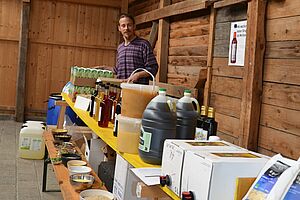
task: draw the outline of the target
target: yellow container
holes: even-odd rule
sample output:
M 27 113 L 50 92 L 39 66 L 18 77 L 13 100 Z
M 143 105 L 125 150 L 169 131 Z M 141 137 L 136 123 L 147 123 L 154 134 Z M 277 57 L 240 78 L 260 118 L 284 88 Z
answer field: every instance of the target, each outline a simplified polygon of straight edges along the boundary
M 117 149 L 121 152 L 136 154 L 138 153 L 139 140 L 140 136 L 141 124 L 141 119 L 131 118 L 119 115 L 117 116 L 119 125 L 118 128 L 117 145 Z
M 123 83 L 121 84 L 122 92 L 122 105 L 121 110 L 122 116 L 124 116 L 134 118 L 142 118 L 143 113 L 146 107 L 151 100 L 156 96 L 159 89 L 159 87 L 157 86 L 147 85 L 135 84 L 127 83 Z
M 29 126 L 31 127 L 25 127 L 21 129 L 19 139 L 19 155 L 21 158 L 30 159 L 43 159 L 45 151 L 45 145 L 44 141 L 42 137 L 44 129 L 43 128 L 34 126 Z

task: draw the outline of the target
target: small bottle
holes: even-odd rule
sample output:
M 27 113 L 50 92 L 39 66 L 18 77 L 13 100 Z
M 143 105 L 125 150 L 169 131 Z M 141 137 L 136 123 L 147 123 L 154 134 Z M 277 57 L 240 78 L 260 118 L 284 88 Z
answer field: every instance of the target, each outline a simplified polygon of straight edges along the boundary
M 97 105 L 96 107 L 96 100 L 95 102 L 97 95 L 98 97 L 98 84 L 99 80 L 97 80 L 95 84 L 96 84 L 95 89 L 91 96 L 91 100 L 89 112 L 90 117 L 94 117 L 96 109 Z
M 101 127 L 108 127 L 108 124 L 110 120 L 111 106 L 111 101 L 108 96 L 109 86 L 105 86 L 105 92 L 103 100 L 100 104 L 99 116 L 100 120 L 98 121 L 98 125 Z
M 207 131 L 204 131 L 203 128 L 204 123 L 207 117 L 208 107 L 204 105 L 202 105 L 201 108 L 200 116 L 198 117 L 197 122 L 196 132 L 195 136 L 195 140 L 206 140 L 207 138 Z
M 237 44 L 236 33 L 235 31 L 234 34 L 233 38 L 231 42 L 231 58 L 230 56 L 231 63 L 236 63 L 237 48 Z
M 207 118 L 204 123 L 203 126 L 203 130 L 206 131 L 207 131 L 207 137 L 206 139 L 208 140 L 210 136 L 216 136 L 217 134 L 217 129 L 218 123 L 215 121 L 214 116 L 215 118 L 215 113 L 214 108 L 210 107 L 209 106 L 208 111 Z

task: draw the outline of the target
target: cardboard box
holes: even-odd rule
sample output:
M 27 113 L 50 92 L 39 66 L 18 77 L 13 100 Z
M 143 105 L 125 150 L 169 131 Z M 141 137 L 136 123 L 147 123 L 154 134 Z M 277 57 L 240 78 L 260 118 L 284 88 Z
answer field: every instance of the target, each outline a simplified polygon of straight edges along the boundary
M 115 171 L 113 189 L 113 194 L 116 196 L 117 200 L 145 200 L 145 198 L 137 198 L 136 191 L 136 186 L 139 181 L 140 183 L 140 179 L 134 175 L 134 173 L 129 169 L 134 167 L 127 162 L 127 161 L 118 154 L 117 153 L 116 162 Z
M 236 179 L 240 177 L 256 177 L 265 164 L 269 160 L 266 156 L 248 151 L 214 151 L 206 152 L 202 151 L 188 150 L 185 155 L 182 173 L 182 183 L 181 192 L 190 191 L 193 193 L 194 199 L 198 200 L 201 199 L 214 200 L 218 199 L 227 200 L 233 200 L 236 186 Z
M 85 78 L 77 77 L 75 78 L 74 76 L 74 78 L 70 80 L 73 84 L 75 86 L 84 86 L 95 87 L 96 79 L 92 78 Z
M 162 175 L 167 175 L 171 178 L 171 183 L 168 187 L 175 193 L 179 196 L 181 195 L 181 189 L 182 169 L 184 160 L 185 152 L 188 150 L 206 151 L 213 150 L 242 150 L 242 148 L 234 145 L 230 143 L 223 141 L 214 142 L 206 141 L 184 140 L 165 140 L 164 145 L 162 160 Z

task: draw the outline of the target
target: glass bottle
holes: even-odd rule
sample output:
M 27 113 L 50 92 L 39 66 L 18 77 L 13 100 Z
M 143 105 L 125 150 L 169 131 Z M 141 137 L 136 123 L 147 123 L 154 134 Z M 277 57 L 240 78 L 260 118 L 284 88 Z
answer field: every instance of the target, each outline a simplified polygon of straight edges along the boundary
M 236 63 L 237 47 L 237 43 L 236 32 L 234 32 L 234 34 L 233 38 L 231 42 L 231 55 L 230 60 L 231 58 L 231 63 Z
M 109 100 L 109 93 L 108 95 L 109 90 L 109 86 L 106 85 L 105 87 L 105 91 L 103 100 L 100 104 L 99 116 L 100 120 L 99 122 L 98 120 L 98 125 L 101 127 L 108 127 L 108 124 L 110 120 L 111 106 L 112 102 L 110 98 Z M 101 116 L 100 114 L 101 112 Z

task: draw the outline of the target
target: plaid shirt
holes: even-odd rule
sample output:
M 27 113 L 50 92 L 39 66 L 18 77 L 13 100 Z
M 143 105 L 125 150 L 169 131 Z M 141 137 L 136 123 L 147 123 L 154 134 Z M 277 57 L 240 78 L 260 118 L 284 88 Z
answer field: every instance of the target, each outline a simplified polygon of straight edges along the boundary
M 120 44 L 117 50 L 117 58 L 116 65 L 114 69 L 115 73 L 117 74 L 117 78 L 122 79 L 127 79 L 135 69 L 139 68 L 143 68 L 148 70 L 150 72 L 155 76 L 158 70 L 158 65 L 155 57 L 153 53 L 152 48 L 150 44 L 147 40 L 137 37 L 135 39 L 130 42 L 126 47 L 124 44 L 124 42 Z M 146 77 L 148 78 L 143 78 L 139 79 L 138 83 L 144 84 L 148 84 L 149 82 L 150 77 Z

